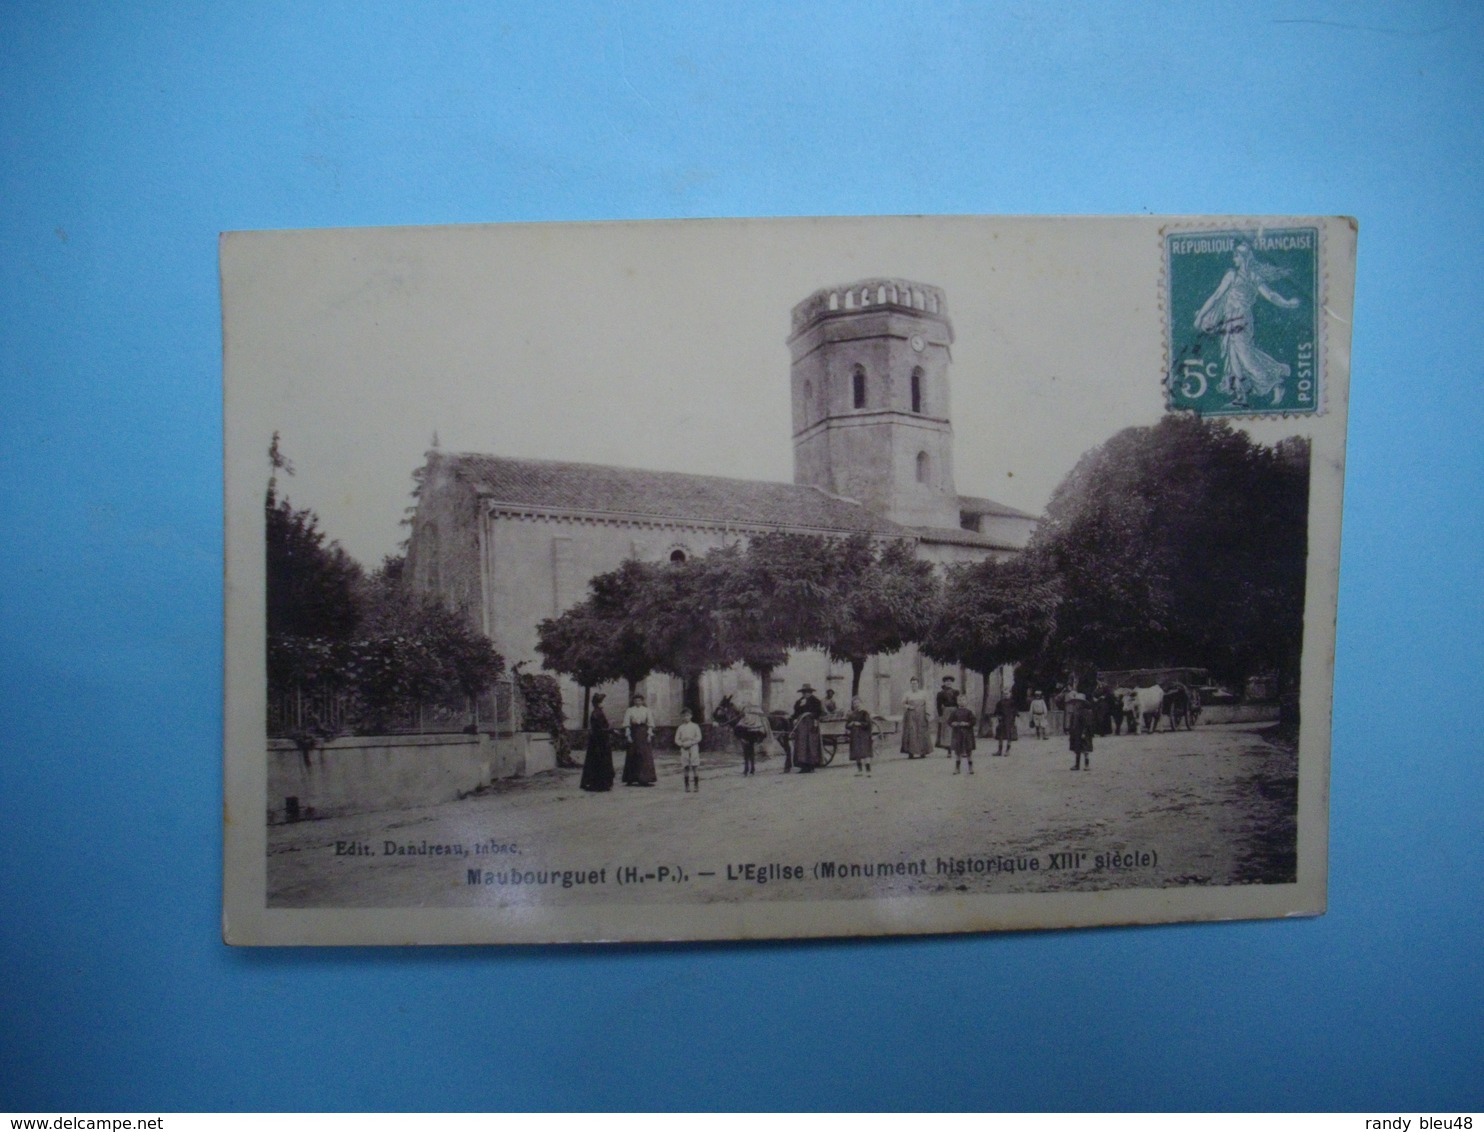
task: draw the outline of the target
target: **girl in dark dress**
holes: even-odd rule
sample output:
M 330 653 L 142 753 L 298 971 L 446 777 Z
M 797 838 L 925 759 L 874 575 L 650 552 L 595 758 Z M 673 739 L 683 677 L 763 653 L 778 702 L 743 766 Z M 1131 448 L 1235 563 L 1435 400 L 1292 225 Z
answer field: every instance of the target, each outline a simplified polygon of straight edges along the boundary
M 873 721 L 871 715 L 865 710 L 861 699 L 857 697 L 852 700 L 851 710 L 846 717 L 846 724 L 849 737 L 850 759 L 857 764 L 857 774 L 870 775 L 873 752 Z
M 954 774 L 961 773 L 961 761 L 967 760 L 969 774 L 974 774 L 973 755 L 976 748 L 975 728 L 977 722 L 974 712 L 963 704 L 959 704 L 948 714 L 948 725 L 951 730 L 951 753 L 954 759 Z
M 1093 721 L 1090 706 L 1079 693 L 1070 693 L 1067 698 L 1066 708 L 1067 714 L 1067 728 L 1070 749 L 1075 757 L 1071 770 L 1090 770 L 1090 756 L 1093 750 Z
M 605 792 L 611 790 L 615 776 L 612 754 L 612 745 L 610 725 L 602 706 L 605 696 L 601 692 L 593 697 L 588 738 L 580 785 L 581 789 L 596 792 Z

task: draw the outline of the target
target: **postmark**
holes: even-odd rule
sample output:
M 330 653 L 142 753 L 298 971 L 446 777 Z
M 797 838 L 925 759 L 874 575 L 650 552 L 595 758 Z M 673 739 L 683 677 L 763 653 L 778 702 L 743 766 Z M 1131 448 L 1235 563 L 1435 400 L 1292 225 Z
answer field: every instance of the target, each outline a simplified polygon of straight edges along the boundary
M 1324 378 L 1320 320 L 1321 244 L 1319 227 L 1232 227 L 1204 229 L 1177 229 L 1164 231 L 1168 367 L 1165 378 L 1168 409 L 1191 411 L 1202 417 L 1318 414 L 1323 411 Z

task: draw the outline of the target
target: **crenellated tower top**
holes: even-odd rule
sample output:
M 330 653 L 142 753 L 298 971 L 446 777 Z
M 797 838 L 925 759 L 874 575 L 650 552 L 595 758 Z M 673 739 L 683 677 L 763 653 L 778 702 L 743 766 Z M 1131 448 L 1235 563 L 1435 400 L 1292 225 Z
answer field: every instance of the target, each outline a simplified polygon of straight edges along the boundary
M 895 522 L 917 527 L 957 527 L 960 515 L 953 475 L 948 373 L 953 335 L 944 291 L 936 286 L 894 277 L 876 277 L 818 290 L 793 307 L 790 337 L 796 481 L 854 499 Z
M 951 327 L 948 319 L 946 297 L 941 288 L 904 279 L 883 277 L 860 280 L 852 283 L 822 288 L 792 308 L 792 333 L 796 335 L 821 319 L 844 312 L 856 313 L 868 308 L 892 307 L 940 320 Z

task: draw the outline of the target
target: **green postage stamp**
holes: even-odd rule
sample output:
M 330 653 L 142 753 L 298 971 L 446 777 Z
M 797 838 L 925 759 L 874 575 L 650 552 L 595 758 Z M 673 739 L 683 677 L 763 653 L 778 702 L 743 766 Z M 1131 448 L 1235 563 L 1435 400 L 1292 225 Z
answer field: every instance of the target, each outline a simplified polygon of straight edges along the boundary
M 1234 228 L 1167 230 L 1164 234 L 1169 343 L 1166 383 L 1168 408 L 1193 411 L 1200 416 L 1229 416 L 1313 414 L 1323 410 L 1320 330 L 1320 231 L 1318 227 Z

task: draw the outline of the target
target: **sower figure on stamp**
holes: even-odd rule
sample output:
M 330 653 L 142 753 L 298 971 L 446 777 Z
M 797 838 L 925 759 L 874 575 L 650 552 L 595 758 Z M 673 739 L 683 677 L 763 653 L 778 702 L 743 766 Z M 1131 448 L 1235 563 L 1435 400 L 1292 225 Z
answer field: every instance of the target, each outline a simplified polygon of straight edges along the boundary
M 700 746 L 703 735 L 700 726 L 694 722 L 689 709 L 682 709 L 680 713 L 681 722 L 675 733 L 674 740 L 680 751 L 685 792 L 699 792 Z
M 1090 755 L 1093 749 L 1094 721 L 1089 702 L 1078 692 L 1068 692 L 1067 703 L 1067 726 L 1070 748 L 1074 755 L 1074 762 L 1070 770 L 1090 770 Z
M 965 705 L 960 704 L 949 712 L 948 725 L 951 731 L 951 753 L 954 759 L 954 774 L 961 773 L 960 762 L 967 758 L 968 774 L 973 774 L 973 755 L 976 745 L 975 731 L 977 722 L 974 712 Z
M 823 706 L 810 684 L 806 683 L 800 689 L 800 694 L 793 711 L 793 763 L 801 773 L 809 773 L 823 763 L 822 743 L 818 722 L 823 713 Z
M 857 775 L 863 774 L 870 776 L 873 751 L 873 720 L 858 696 L 851 700 L 851 710 L 846 717 L 846 724 L 849 737 L 850 759 L 857 765 Z
M 1276 406 L 1283 400 L 1285 380 L 1290 376 L 1290 366 L 1271 357 L 1254 343 L 1254 307 L 1259 296 L 1278 307 L 1291 310 L 1300 306 L 1300 299 L 1280 296 L 1268 286 L 1286 274 L 1274 265 L 1256 259 L 1249 244 L 1242 242 L 1236 246 L 1233 259 L 1234 265 L 1195 316 L 1195 328 L 1201 332 L 1219 336 L 1224 371 L 1219 389 L 1229 397 L 1233 406 L 1246 407 L 1249 395 L 1266 397 L 1271 393 L 1271 404 Z
M 958 705 L 960 699 L 952 676 L 943 678 L 941 687 L 936 697 L 937 721 L 937 746 L 952 754 L 952 732 L 949 722 L 949 715 Z

